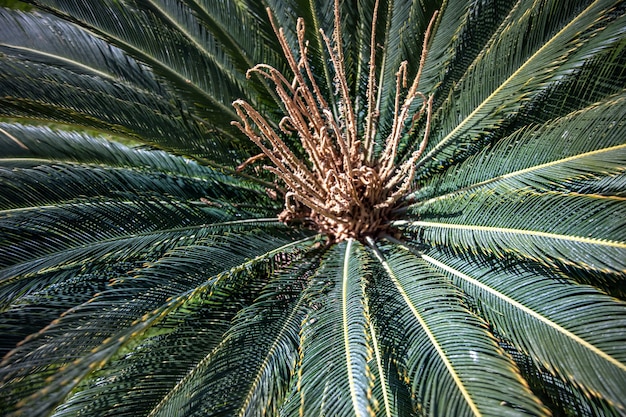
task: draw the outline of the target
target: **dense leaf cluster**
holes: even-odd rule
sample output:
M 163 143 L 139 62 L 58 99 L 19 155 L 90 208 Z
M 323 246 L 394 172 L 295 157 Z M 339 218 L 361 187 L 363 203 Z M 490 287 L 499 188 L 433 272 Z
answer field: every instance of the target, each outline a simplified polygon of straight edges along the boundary
M 626 414 L 626 2 L 617 0 L 452 0 L 442 1 L 376 0 L 338 1 L 345 92 L 323 36 L 337 28 L 332 0 L 33 0 L 33 11 L 0 10 L 0 202 L 0 411 L 10 416 L 410 416 L 617 416 Z M 387 233 L 331 240 L 301 222 L 281 223 L 285 185 L 275 173 L 255 163 L 236 169 L 260 151 L 231 121 L 243 122 L 232 103 L 243 99 L 279 133 L 280 141 L 302 160 L 307 153 L 297 136 L 279 129 L 287 108 L 266 77 L 245 74 L 258 63 L 293 76 L 266 10 L 267 6 L 291 51 L 297 55 L 304 38 L 313 81 L 337 123 L 345 123 L 345 96 L 354 110 L 354 138 L 371 141 L 372 155 L 380 156 L 398 123 L 398 67 L 410 81 L 418 74 L 426 29 L 435 15 L 419 88 L 430 101 L 431 123 L 408 118 L 392 150 L 391 167 L 408 166 L 414 173 L 388 216 Z M 415 115 L 423 104 L 417 99 L 408 110 Z M 429 127 L 426 147 L 413 159 Z M 376 134 L 367 128 L 376 117 Z

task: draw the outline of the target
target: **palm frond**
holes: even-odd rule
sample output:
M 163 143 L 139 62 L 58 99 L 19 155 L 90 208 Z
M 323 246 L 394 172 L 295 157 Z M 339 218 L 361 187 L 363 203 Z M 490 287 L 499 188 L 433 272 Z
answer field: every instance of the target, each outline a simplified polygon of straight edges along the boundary
M 392 314 L 398 324 L 389 329 L 380 329 L 385 335 L 388 352 L 400 365 L 404 378 L 410 385 L 416 408 L 428 414 L 467 416 L 491 415 L 495 416 L 532 414 L 537 415 L 549 415 L 547 411 L 536 397 L 528 390 L 510 358 L 503 355 L 495 340 L 489 334 L 486 324 L 466 309 L 462 295 L 451 280 L 446 279 L 426 262 L 404 248 L 392 248 L 387 255 L 377 254 L 384 273 L 375 280 L 379 296 L 377 313 L 386 316 Z
M 2 238 L 0 242 L 0 287 L 1 309 L 5 312 L 3 328 L 11 336 L 2 339 L 2 353 L 12 349 L 18 341 L 42 328 L 66 309 L 86 301 L 120 276 L 130 274 L 145 263 L 154 262 L 170 250 L 202 240 L 211 234 L 275 225 L 277 220 L 258 219 L 260 204 L 254 204 L 255 195 L 265 200 L 255 187 L 201 166 L 189 160 L 159 151 L 128 147 L 78 133 L 54 132 L 47 128 L 29 127 L 13 124 L 1 124 L 0 141 L 3 151 L 0 179 L 3 191 L 0 198 Z M 51 294 L 58 294 L 59 300 L 44 308 L 45 301 L 50 299 Z M 249 201 L 247 208 L 239 205 L 242 198 Z
M 379 133 L 382 138 L 386 137 L 389 132 L 395 111 L 396 75 L 403 61 L 407 61 L 409 80 L 417 73 L 424 35 L 434 12 L 438 10 L 443 2 L 438 1 L 424 2 L 387 1 L 380 4 L 381 12 L 381 25 L 385 24 L 383 38 L 379 40 L 382 51 L 382 60 L 377 84 L 377 107 L 380 111 L 380 127 Z M 380 138 L 378 146 L 383 145 Z
M 624 328 L 626 317 L 623 303 L 605 295 L 590 287 L 566 283 L 556 277 L 538 275 L 534 272 L 509 264 L 505 268 L 445 255 L 434 249 L 421 258 L 448 276 L 471 297 L 482 313 L 503 338 L 524 350 L 538 363 L 563 380 L 571 382 L 590 397 L 601 396 L 607 399 L 621 412 L 625 409 L 623 380 L 626 376 L 626 358 L 623 351 L 624 335 L 619 329 Z
M 16 72 L 6 83 L 15 90 L 8 102 L 14 112 L 21 111 L 28 115 L 47 115 L 52 119 L 133 136 L 135 140 L 146 141 L 171 149 L 176 152 L 214 160 L 234 167 L 247 156 L 246 144 L 237 140 L 238 134 L 229 123 L 237 117 L 230 104 L 234 99 L 247 96 L 245 72 L 230 65 L 228 56 L 202 24 L 175 5 L 150 10 L 143 7 L 133 8 L 136 12 L 126 12 L 126 8 L 104 1 L 90 3 L 88 8 L 68 2 L 43 2 L 37 5 L 64 18 L 73 13 L 72 21 L 97 34 L 124 51 L 121 59 L 129 59 L 127 54 L 151 66 L 151 70 L 160 76 L 162 87 L 181 97 L 175 99 L 161 98 L 141 111 L 138 107 L 120 107 L 119 114 L 127 114 L 128 121 L 143 120 L 142 129 L 137 132 L 127 128 L 116 119 L 103 124 L 100 118 L 111 111 L 104 110 L 118 107 L 131 97 L 138 103 L 147 101 L 150 95 L 129 91 L 113 93 L 121 88 L 117 84 L 107 89 L 106 94 L 94 88 L 93 94 L 99 93 L 103 99 L 79 105 L 82 94 L 61 88 L 84 78 L 82 71 L 68 72 L 62 85 L 46 85 L 50 103 L 40 103 L 28 97 L 19 98 L 30 90 L 24 85 L 37 79 L 24 70 Z M 32 66 L 43 66 L 39 62 L 43 54 L 37 54 Z M 74 60 L 82 67 L 90 63 L 83 63 L 81 56 L 75 56 Z M 41 71 L 62 71 L 45 65 Z M 167 122 L 180 125 L 157 129 Z M 180 133 L 178 137 L 163 137 L 174 132 Z M 146 118 L 154 113 L 154 119 L 163 118 L 160 122 Z M 78 88 L 86 88 L 88 77 Z M 102 103 L 97 114 L 94 104 Z M 69 102 L 73 104 L 73 112 L 68 110 Z M 47 37 L 54 37 L 55 33 L 47 32 Z M 144 130 L 152 127 L 153 133 Z M 87 40 L 91 36 L 81 35 Z M 193 61 L 197 65 L 186 65 Z M 114 61 L 107 65 L 117 65 Z
M 51 16 L 7 11 L 1 11 L 2 27 L 0 34 L 3 39 L 1 46 L 5 64 L 0 83 L 2 109 L 0 114 L 13 116 L 20 115 L 28 117 L 84 126 L 130 137 L 134 140 L 168 147 L 178 152 L 205 157 L 212 153 L 213 158 L 223 163 L 222 158 L 218 158 L 215 146 L 221 146 L 219 138 L 194 119 L 179 101 L 175 99 L 162 82 L 158 81 L 149 69 L 112 46 L 76 27 Z M 214 137 L 216 143 L 211 147 L 203 144 L 201 139 L 208 136 Z M 128 68 L 128 72 L 122 74 L 122 68 Z
M 163 98 L 102 79 L 87 75 L 77 74 L 66 69 L 7 57 L 4 61 L 5 65 L 3 76 L 0 80 L 2 91 L 2 116 L 18 116 L 81 126 L 110 133 L 146 143 L 166 145 L 176 141 L 189 144 L 178 147 L 180 152 L 194 153 L 201 157 L 208 157 L 213 152 L 209 146 L 192 146 L 202 136 L 199 128 L 192 123 L 185 120 L 185 115 L 163 103 Z M 171 133 L 177 131 L 181 133 L 178 137 Z
M 200 50 L 197 40 L 189 37 L 188 29 L 193 26 L 193 16 L 186 17 L 187 23 L 176 27 L 170 18 L 169 24 L 163 24 L 163 14 L 158 15 L 146 7 L 139 7 L 132 1 L 125 2 L 123 7 L 110 0 L 101 0 L 84 5 L 78 5 L 70 1 L 44 1 L 37 1 L 38 6 L 53 13 L 67 18 L 103 37 L 132 56 L 149 64 L 156 73 L 160 74 L 190 97 L 207 104 L 196 110 L 210 123 L 213 118 L 220 117 L 232 120 L 237 116 L 228 104 L 236 97 L 245 96 L 242 84 L 242 74 L 237 72 L 229 63 L 228 57 L 221 55 L 218 49 L 207 52 L 213 43 L 210 34 L 196 27 L 195 36 L 202 36 L 204 49 Z M 222 123 L 220 127 L 225 129 L 226 123 Z M 191 61 L 197 65 L 187 65 Z M 220 56 L 217 60 L 213 55 Z M 182 27 L 188 31 L 181 31 Z
M 300 358 L 297 370 L 297 387 L 286 400 L 283 415 L 298 413 L 306 415 L 317 413 L 340 416 L 354 415 L 361 416 L 374 415 L 377 405 L 372 395 L 374 383 L 368 364 L 373 355 L 369 332 L 369 321 L 362 308 L 364 279 L 363 246 L 350 240 L 345 243 L 337 245 L 325 256 L 321 266 L 312 279 L 316 281 L 317 291 L 309 296 L 309 303 L 316 307 L 310 311 L 305 318 L 300 336 Z
M 181 181 L 186 183 L 197 182 L 195 193 L 200 193 L 208 198 L 215 198 L 219 195 L 224 202 L 230 197 L 239 201 L 244 200 L 258 203 L 253 195 L 266 192 L 258 184 L 269 186 L 256 178 L 247 181 L 242 175 L 234 176 L 228 175 L 187 158 L 173 155 L 168 152 L 146 147 L 131 147 L 103 138 L 84 133 L 73 131 L 53 130 L 44 126 L 31 126 L 18 124 L 0 123 L 0 142 L 3 151 L 1 157 L 4 166 L 34 167 L 46 165 L 89 166 L 96 166 L 131 170 L 162 177 L 166 174 L 179 182 L 179 191 L 169 190 L 168 194 L 176 194 L 190 189 L 189 185 L 182 186 Z M 197 198 L 190 195 L 186 198 Z
M 469 198 L 447 200 L 436 208 L 432 206 L 420 213 L 422 220 L 414 221 L 397 221 L 396 225 L 405 225 L 419 229 L 418 233 L 426 244 L 434 246 L 444 243 L 449 249 L 490 254 L 503 258 L 513 256 L 525 258 L 551 266 L 558 264 L 568 265 L 585 270 L 614 274 L 614 279 L 620 279 L 626 268 L 626 238 L 624 234 L 622 198 L 549 192 L 539 193 L 531 191 L 517 190 L 513 192 L 496 188 L 487 193 L 475 194 Z M 430 209 L 438 210 L 436 216 Z
M 571 273 L 572 269 L 595 275 L 596 279 L 583 278 L 584 282 L 605 286 L 601 281 L 621 285 L 624 270 L 625 238 L 621 225 L 623 200 L 618 186 L 623 180 L 623 168 L 626 162 L 623 143 L 623 125 L 615 122 L 624 116 L 624 98 L 620 95 L 600 104 L 596 104 L 541 125 L 521 130 L 504 139 L 492 148 L 487 148 L 460 164 L 436 176 L 412 197 L 419 201 L 408 208 L 408 215 L 421 218 L 416 221 L 405 220 L 394 223 L 399 226 L 403 224 L 418 232 L 425 244 L 433 245 L 444 243 L 454 250 L 477 252 L 504 258 L 511 256 L 542 263 Z M 599 190 L 597 184 L 616 184 Z
M 199 294 L 211 294 L 213 289 L 217 291 L 222 284 L 232 282 L 247 291 L 245 280 L 238 279 L 241 273 L 255 279 L 266 277 L 269 272 L 261 274 L 252 272 L 251 268 L 264 265 L 276 255 L 290 249 L 298 249 L 300 241 L 282 240 L 255 230 L 226 236 L 210 236 L 191 245 L 174 248 L 153 263 L 120 277 L 102 292 L 94 295 L 89 301 L 72 309 L 46 327 L 35 337 L 30 338 L 8 354 L 3 361 L 1 376 L 6 383 L 2 387 L 5 410 L 20 406 L 20 413 L 31 413 L 35 415 L 48 412 L 93 372 L 112 359 L 123 348 L 151 329 L 178 308 L 183 307 L 188 300 L 196 300 Z M 38 361 L 30 361 L 28 352 L 36 346 L 38 352 Z M 28 396 L 27 407 L 15 399 Z M 59 361 L 59 358 L 78 358 L 82 359 L 73 362 Z M 52 393 L 47 387 L 52 379 L 56 388 Z M 32 367 L 44 367 L 45 371 L 33 373 Z M 222 297 L 222 302 L 227 303 L 230 298 Z
M 450 165 L 453 161 L 462 160 L 496 138 L 492 132 L 498 130 L 499 134 L 509 126 L 525 122 L 519 118 L 541 120 L 547 113 L 535 110 L 549 106 L 554 109 L 549 115 L 565 114 L 590 103 L 602 96 L 616 91 L 610 89 L 624 83 L 607 81 L 612 78 L 624 79 L 622 57 L 623 41 L 619 34 L 624 24 L 620 7 L 607 0 L 584 4 L 571 1 L 565 8 L 557 1 L 539 8 L 518 3 L 456 84 L 447 99 L 437 110 L 433 122 L 435 131 L 426 154 L 418 164 L 423 175 Z M 506 62 L 506 67 L 502 65 L 494 66 L 493 62 Z M 585 90 L 580 89 L 581 84 L 586 86 Z M 520 35 L 531 32 L 532 36 Z M 557 97 L 559 102 L 551 103 Z
M 463 0 L 447 0 L 445 4 L 439 25 L 433 37 L 422 80 L 424 91 L 428 92 L 432 91 L 436 92 L 434 103 L 435 108 L 439 108 L 457 81 L 461 79 L 477 56 L 486 49 L 493 34 L 497 32 L 510 13 L 519 7 L 519 2 L 504 2 L 496 0 L 491 0 L 483 2 L 470 2 Z
M 306 295 L 310 292 L 310 269 L 316 268 L 318 254 L 304 260 L 300 257 L 287 261 L 260 292 L 254 303 L 240 310 L 219 346 L 212 350 L 206 350 L 205 354 L 150 412 L 149 416 L 167 416 L 181 411 L 187 415 L 226 414 L 245 416 L 275 414 L 290 383 L 297 360 L 298 333 L 300 324 L 309 308 Z M 240 367 L 240 362 L 232 359 L 238 357 L 247 363 L 245 367 Z M 221 381 L 216 384 L 207 381 Z
M 267 13 L 261 2 L 248 2 L 239 4 L 235 2 L 212 2 L 191 0 L 183 2 L 184 6 L 176 2 L 166 1 L 159 3 L 178 10 L 189 10 L 197 16 L 198 23 L 203 26 L 205 31 L 209 31 L 215 44 L 223 48 L 223 53 L 228 56 L 232 65 L 242 74 L 260 62 L 267 63 L 278 68 L 283 67 L 282 56 L 277 53 L 280 49 L 271 27 L 266 19 Z M 267 109 L 270 113 L 275 111 L 275 104 L 279 101 L 274 92 L 261 77 L 251 77 L 248 81 L 249 85 L 257 89 L 259 93 L 255 98 L 258 105 Z M 258 48 L 260 44 L 264 44 L 265 48 Z M 184 16 L 177 20 L 186 20 Z M 195 29 L 191 26 L 190 31 Z
M 134 338 L 109 364 L 92 375 L 63 406 L 56 411 L 58 415 L 73 413 L 138 415 L 137 413 L 153 415 L 169 415 L 183 412 L 187 415 L 195 415 L 233 402 L 224 400 L 229 396 L 235 397 L 243 404 L 243 399 L 236 396 L 243 390 L 235 388 L 248 383 L 253 368 L 252 364 L 244 369 L 238 366 L 229 374 L 224 374 L 224 368 L 235 364 L 232 358 L 241 352 L 249 360 L 254 360 L 262 349 L 268 349 L 267 362 L 274 359 L 277 363 L 259 363 L 259 368 L 269 373 L 264 383 L 272 384 L 272 372 L 290 364 L 281 362 L 282 356 L 276 352 L 290 352 L 290 343 L 298 339 L 289 334 L 290 326 L 297 326 L 300 311 L 297 304 L 298 288 L 294 286 L 291 298 L 278 298 L 271 282 L 263 288 L 270 276 L 275 276 L 273 269 L 278 268 L 277 274 L 282 274 L 286 264 L 302 261 L 302 253 L 268 260 L 275 264 L 252 263 L 245 268 L 239 268 L 232 274 L 224 274 L 209 285 L 201 285 L 175 309 L 148 331 Z M 198 401 L 206 381 L 222 375 L 226 383 L 222 393 L 213 388 L 210 396 L 214 401 Z M 268 319 L 276 325 L 277 333 L 255 331 L 259 326 L 267 330 Z M 151 376 L 164 366 L 168 368 L 167 377 L 156 380 Z M 216 358 L 224 354 L 233 355 L 220 365 Z M 241 331 L 238 338 L 229 336 L 237 331 Z M 255 314 L 243 319 L 248 311 Z M 242 381 L 234 387 L 232 381 Z M 256 343 L 248 343 L 253 338 Z M 167 358 L 165 362 L 159 358 Z
M 526 126 L 499 141 L 495 146 L 485 148 L 477 154 L 437 175 L 433 175 L 413 197 L 417 201 L 416 208 L 430 204 L 431 200 L 444 199 L 454 195 L 475 193 L 497 185 L 515 189 L 530 188 L 543 191 L 575 192 L 589 194 L 594 192 L 583 192 L 583 184 L 609 177 L 618 177 L 622 170 L 623 138 L 626 134 L 625 127 L 616 122 L 626 117 L 626 96 L 622 93 L 562 117 L 537 125 Z
M 156 94 L 167 98 L 167 92 L 154 76 L 149 68 L 137 61 L 125 55 L 122 51 L 74 25 L 50 15 L 38 12 L 26 13 L 4 9 L 0 15 L 1 22 L 0 33 L 2 38 L 1 47 L 4 53 L 29 61 L 34 61 L 67 69 L 77 73 L 89 74 L 93 76 L 120 83 L 125 83 L 132 87 Z

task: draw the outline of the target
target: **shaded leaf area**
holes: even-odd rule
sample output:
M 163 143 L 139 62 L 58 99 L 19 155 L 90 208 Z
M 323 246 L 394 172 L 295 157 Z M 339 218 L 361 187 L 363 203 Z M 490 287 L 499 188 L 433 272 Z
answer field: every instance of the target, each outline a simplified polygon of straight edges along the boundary
M 265 201 L 266 197 L 253 186 L 198 165 L 194 162 L 159 151 L 132 148 L 76 133 L 57 133 L 49 129 L 1 124 L 0 138 L 3 151 L 0 179 L 2 188 L 0 224 L 2 228 L 0 283 L 2 310 L 6 312 L 7 336 L 2 342 L 2 352 L 6 353 L 25 337 L 46 325 L 65 310 L 85 301 L 116 279 L 158 259 L 170 250 L 189 244 L 225 229 L 233 231 L 254 227 L 255 222 L 247 219 L 272 212 L 254 201 Z M 238 205 L 242 200 L 249 200 L 248 208 Z
M 241 80 L 246 79 L 240 71 L 235 71 L 228 57 L 216 47 L 216 42 L 210 32 L 184 7 L 171 2 L 169 8 L 166 2 L 145 2 L 145 7 L 139 7 L 135 1 L 128 1 L 118 4 L 106 0 L 83 5 L 60 1 L 36 2 L 39 6 L 87 27 L 113 44 L 119 45 L 128 53 L 145 62 L 155 71 L 178 87 L 182 87 L 197 100 L 214 104 L 214 108 L 205 110 L 207 115 L 234 117 L 234 113 L 227 105 L 229 99 L 241 92 Z M 185 65 L 192 61 L 197 65 Z
M 227 203 L 229 198 L 235 202 L 248 201 L 260 208 L 272 204 L 266 201 L 265 190 L 245 179 L 224 174 L 217 170 L 203 165 L 188 158 L 175 156 L 170 153 L 147 147 L 128 147 L 112 141 L 78 132 L 68 132 L 60 130 L 52 130 L 44 126 L 30 126 L 17 124 L 0 123 L 0 138 L 2 145 L 2 161 L 7 167 L 18 166 L 35 166 L 40 164 L 77 166 L 82 165 L 95 168 L 125 170 L 151 175 L 173 185 L 157 194 L 177 195 L 184 196 L 186 191 L 188 198 L 196 198 L 200 195 Z M 89 187 L 85 187 L 84 193 L 89 192 Z
M 562 379 L 547 371 L 542 367 L 535 364 L 531 358 L 514 348 L 507 341 L 500 341 L 501 345 L 506 352 L 511 355 L 514 360 L 518 365 L 523 376 L 528 382 L 537 396 L 552 410 L 562 410 L 563 415 L 582 416 L 617 416 L 621 414 L 604 399 L 595 396 L 591 398 L 578 390 L 564 383 Z
M 442 15 L 430 48 L 427 64 L 423 74 L 424 91 L 437 91 L 434 101 L 435 108 L 439 107 L 446 98 L 445 93 L 451 91 L 457 80 L 461 79 L 470 66 L 485 49 L 487 45 L 510 13 L 516 8 L 515 2 L 505 2 L 494 0 L 479 2 L 469 2 L 457 0 L 449 1 Z M 439 67 L 440 63 L 445 63 L 445 68 Z
M 232 414 L 235 406 L 243 407 L 249 396 L 259 395 L 271 406 L 273 396 L 281 389 L 276 380 L 277 375 L 288 381 L 290 362 L 283 355 L 293 351 L 293 345 L 297 340 L 297 327 L 305 306 L 302 302 L 300 292 L 306 284 L 306 277 L 293 279 L 312 265 L 299 254 L 289 255 L 283 254 L 268 261 L 252 263 L 244 268 L 239 267 L 198 286 L 191 294 L 165 317 L 118 352 L 107 365 L 86 379 L 55 414 L 86 413 L 100 415 L 168 415 L 180 413 L 187 415 L 206 415 L 206 409 L 216 414 Z M 223 378 L 223 384 L 207 385 L 207 381 L 216 378 Z M 242 368 L 239 363 L 245 358 L 247 366 Z M 155 373 L 159 374 L 164 371 L 163 378 L 154 378 Z M 240 356 L 241 360 L 232 359 Z
M 431 139 L 425 157 L 418 163 L 421 169 L 420 183 L 433 174 L 455 164 L 523 126 L 541 123 L 586 107 L 622 91 L 626 76 L 623 50 L 625 46 L 623 33 L 625 4 L 611 1 L 569 2 L 565 5 L 558 1 L 550 1 L 540 7 L 532 7 L 528 1 L 515 4 L 488 41 L 479 35 L 471 36 L 471 23 L 466 14 L 444 14 L 441 25 L 445 27 L 447 17 L 462 21 L 461 33 L 443 30 L 437 32 L 433 44 L 447 45 L 445 49 L 426 63 L 425 75 L 432 74 L 426 83 L 448 95 L 435 110 Z M 472 62 L 464 64 L 465 59 L 456 58 L 466 43 L 481 49 Z M 481 18 L 491 18 L 477 10 L 467 10 L 470 16 L 474 13 Z M 419 146 L 419 141 L 409 140 L 406 150 Z M 454 88 L 439 90 L 439 82 L 446 86 L 451 82 Z M 446 10 L 455 9 L 451 4 Z M 450 80 L 455 73 L 458 78 Z M 492 65 L 499 61 L 503 65 Z
M 48 15 L 5 11 L 1 13 L 0 34 L 2 38 L 0 50 L 3 54 L 3 72 L 0 82 L 2 93 L 2 115 L 19 115 L 28 117 L 84 126 L 130 137 L 134 139 L 172 149 L 176 152 L 218 158 L 220 146 L 224 150 L 216 134 L 193 118 L 184 104 L 164 85 L 162 80 L 157 80 L 150 69 L 111 45 L 75 26 Z M 206 142 L 209 136 L 216 140 L 210 147 Z
M 104 291 L 92 295 L 87 302 L 72 307 L 34 336 L 28 338 L 5 357 L 2 366 L 4 409 L 27 405 L 19 412 L 36 415 L 57 405 L 73 388 L 93 371 L 109 361 L 130 343 L 135 343 L 145 331 L 166 334 L 153 327 L 178 311 L 183 317 L 188 310 L 184 307 L 201 294 L 219 294 L 217 304 L 227 303 L 226 312 L 218 312 L 215 320 L 220 322 L 222 314 L 234 314 L 238 302 L 245 302 L 254 292 L 255 280 L 263 281 L 276 265 L 276 255 L 295 246 L 289 233 L 278 238 L 270 234 L 273 227 L 267 227 L 265 232 L 257 228 L 245 228 L 238 233 L 231 228 L 226 236 L 221 231 L 199 230 L 190 242 L 182 242 L 162 252 L 156 260 L 109 280 Z M 9 330 L 15 314 L 26 314 L 30 306 L 35 307 L 45 295 L 45 290 L 21 297 L 3 315 L 3 326 Z M 229 289 L 220 289 L 226 283 L 244 291 L 228 299 Z M 32 315 L 44 314 L 49 317 L 50 312 L 42 312 L 40 308 L 31 308 Z M 30 353 L 34 348 L 38 352 L 36 361 Z M 25 396 L 27 402 L 16 400 Z
M 3 210 L 2 222 L 5 237 L 2 246 L 6 254 L 2 262 L 4 266 L 17 265 L 33 258 L 79 247 L 90 248 L 86 245 L 129 238 L 139 234 L 186 227 L 196 227 L 214 222 L 248 218 L 263 211 L 257 201 L 265 201 L 266 197 L 252 187 L 186 160 L 160 152 L 129 148 L 77 134 L 55 134 L 42 128 L 30 128 L 3 125 L 2 138 L 7 150 L 2 171 L 3 194 L 0 200 Z M 63 150 L 63 142 L 66 147 L 66 156 L 72 149 L 82 156 L 84 162 L 67 160 Z M 52 146 L 58 149 L 48 159 L 41 159 Z M 246 200 L 250 203 L 241 207 L 239 202 Z
M 1 6 L 10 8 L 14 9 L 23 10 L 27 11 L 32 9 L 32 6 L 29 5 L 21 1 L 17 0 L 2 0 L 0 3 Z
M 42 12 L 22 13 L 4 10 L 2 16 L 2 49 L 6 54 L 18 57 L 25 61 L 36 62 L 70 70 L 74 72 L 83 72 L 87 75 L 104 78 L 110 81 L 116 81 L 138 91 L 147 92 L 168 98 L 167 92 L 148 67 L 124 54 L 121 50 L 68 22 Z
M 232 100 L 245 97 L 256 103 L 255 92 L 259 89 L 268 94 L 267 87 L 258 79 L 252 82 L 246 80 L 245 71 L 260 60 L 275 61 L 270 50 L 254 46 L 263 42 L 255 29 L 258 24 L 233 4 L 206 2 L 192 2 L 188 5 L 173 1 L 123 2 L 103 1 L 86 4 L 75 4 L 71 2 L 33 2 L 42 9 L 80 25 L 118 47 L 124 59 L 137 59 L 150 67 L 149 79 L 155 74 L 176 100 L 163 100 L 168 106 L 165 119 L 179 120 L 180 129 L 165 128 L 152 142 L 176 152 L 210 159 L 215 162 L 235 166 L 244 159 L 238 152 L 250 153 L 248 143 L 240 140 L 237 131 L 229 125 L 237 117 L 231 106 Z M 74 107 L 77 114 L 73 117 L 89 116 L 91 103 Z M 63 114 L 50 101 L 39 112 L 46 110 L 52 115 Z M 75 60 L 81 65 L 90 65 L 89 57 L 76 56 Z M 164 137 L 173 132 L 183 133 L 182 137 Z M 140 140 L 150 139 L 152 135 L 138 134 Z M 147 115 L 137 118 L 148 126 Z M 251 52 L 240 49 L 248 44 Z M 138 94 L 145 101 L 150 95 Z M 20 89 L 17 98 L 25 93 Z M 107 67 L 116 63 L 106 62 Z M 121 108 L 121 112 L 133 110 Z M 259 56 L 250 57 L 249 52 Z M 165 106 L 160 104 L 155 109 Z
M 313 306 L 307 296 L 315 285 L 311 280 L 311 275 L 318 265 L 321 252 L 315 249 L 307 258 L 291 262 L 271 277 L 270 281 L 260 292 L 252 304 L 239 311 L 219 346 L 211 350 L 206 350 L 202 358 L 156 406 L 151 409 L 150 415 L 166 416 L 182 411 L 186 415 L 275 415 L 290 384 L 297 359 L 298 332 L 306 314 Z

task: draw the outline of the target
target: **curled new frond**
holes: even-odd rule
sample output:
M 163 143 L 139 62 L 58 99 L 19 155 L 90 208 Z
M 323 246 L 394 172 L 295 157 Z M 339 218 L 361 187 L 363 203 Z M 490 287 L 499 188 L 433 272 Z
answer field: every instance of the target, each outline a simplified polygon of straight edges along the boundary
M 262 115 L 244 100 L 236 100 L 233 105 L 241 121 L 232 122 L 263 152 L 244 161 L 239 170 L 265 156 L 272 164 L 264 167 L 286 185 L 285 208 L 279 217 L 283 221 L 301 220 L 335 241 L 351 238 L 362 239 L 388 232 L 391 212 L 411 189 L 417 162 L 427 144 L 432 110 L 432 98 L 417 90 L 427 53 L 428 40 L 436 14 L 432 18 L 425 35 L 419 68 L 410 85 L 407 82 L 407 62 L 401 64 L 396 75 L 395 113 L 391 130 L 379 154 L 373 155 L 374 143 L 376 139 L 378 111 L 375 98 L 375 48 L 371 47 L 369 78 L 368 82 L 366 128 L 361 139 L 358 134 L 357 120 L 345 72 L 338 2 L 335 2 L 335 26 L 332 40 L 321 31 L 335 74 L 335 84 L 338 90 L 338 109 L 334 114 L 315 79 L 307 56 L 308 42 L 304 39 L 305 27 L 302 18 L 297 21 L 298 57 L 291 51 L 283 30 L 277 27 L 268 8 L 272 25 L 293 76 L 289 78 L 270 65 L 259 64 L 248 71 L 248 77 L 254 73 L 270 81 L 283 104 L 286 114 L 275 129 Z M 424 135 L 418 150 L 400 165 L 396 165 L 397 150 L 400 141 L 407 129 L 412 130 L 417 122 L 425 119 Z M 296 134 L 306 155 L 306 160 L 301 160 L 283 140 L 284 135 Z M 375 45 L 375 25 L 378 2 L 375 4 L 371 45 Z M 417 112 L 413 111 L 415 100 L 422 100 Z

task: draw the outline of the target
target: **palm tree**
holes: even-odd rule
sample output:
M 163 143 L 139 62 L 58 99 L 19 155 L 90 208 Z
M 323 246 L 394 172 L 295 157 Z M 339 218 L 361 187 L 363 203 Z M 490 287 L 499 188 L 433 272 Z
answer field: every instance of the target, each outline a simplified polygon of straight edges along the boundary
M 626 2 L 609 0 L 432 0 L 315 0 L 34 0 L 35 11 L 0 11 L 0 324 L 1 328 L 0 411 L 11 416 L 519 416 L 605 416 L 626 414 L 626 176 Z

